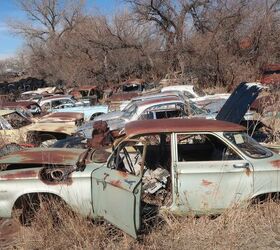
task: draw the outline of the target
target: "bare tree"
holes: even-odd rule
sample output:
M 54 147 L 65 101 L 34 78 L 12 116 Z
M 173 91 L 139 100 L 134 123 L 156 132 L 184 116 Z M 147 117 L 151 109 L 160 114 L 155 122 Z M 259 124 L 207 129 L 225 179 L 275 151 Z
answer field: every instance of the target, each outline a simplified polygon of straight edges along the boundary
M 70 1 L 48 0 L 16 0 L 19 6 L 26 14 L 29 21 L 25 23 L 17 21 L 11 22 L 10 21 L 10 25 L 15 33 L 22 35 L 29 40 L 34 39 L 38 39 L 44 42 L 51 38 L 54 38 L 55 36 L 60 37 L 67 31 L 73 29 L 74 25 L 78 22 L 81 16 L 82 12 L 83 4 L 83 0 Z

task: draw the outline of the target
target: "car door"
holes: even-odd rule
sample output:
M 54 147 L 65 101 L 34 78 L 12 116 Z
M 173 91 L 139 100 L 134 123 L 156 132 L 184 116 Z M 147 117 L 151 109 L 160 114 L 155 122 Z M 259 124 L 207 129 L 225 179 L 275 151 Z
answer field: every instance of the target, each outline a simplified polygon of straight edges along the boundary
M 137 232 L 140 228 L 140 215 L 141 183 L 141 177 L 134 174 L 131 174 L 123 169 L 121 170 L 114 169 L 121 165 L 124 165 L 124 157 L 128 156 L 121 155 L 119 147 L 109 161 L 108 166 L 104 166 L 96 170 L 92 174 L 92 196 L 93 212 L 96 217 L 102 217 L 131 236 L 137 239 Z M 126 161 L 130 161 L 126 157 Z
M 175 192 L 177 192 L 179 210 L 186 211 L 193 211 L 198 214 L 203 213 L 218 213 L 227 208 L 228 208 L 249 198 L 253 190 L 253 169 L 251 163 L 245 159 L 228 144 L 225 139 L 212 133 L 186 133 L 182 134 L 176 134 L 174 139 L 175 143 L 175 174 L 177 186 Z

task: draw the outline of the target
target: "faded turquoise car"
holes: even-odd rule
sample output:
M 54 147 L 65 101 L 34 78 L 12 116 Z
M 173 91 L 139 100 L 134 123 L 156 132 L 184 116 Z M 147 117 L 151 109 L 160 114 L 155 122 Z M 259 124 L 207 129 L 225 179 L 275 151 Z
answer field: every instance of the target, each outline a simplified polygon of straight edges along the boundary
M 42 110 L 49 112 L 69 112 L 82 113 L 84 114 L 84 118 L 87 122 L 88 121 L 93 119 L 99 115 L 108 113 L 109 109 L 110 108 L 106 105 L 90 105 L 89 102 L 81 101 L 76 101 L 72 96 L 56 95 L 57 96 L 52 96 L 44 98 L 40 100 L 39 105 L 41 106 Z
M 110 154 L 106 151 L 99 150 L 57 149 L 34 149 L 13 153 L 0 159 L 1 168 L 0 177 L 0 217 L 11 217 L 13 206 L 24 197 L 29 197 L 31 202 L 35 194 L 51 194 L 64 200 L 74 211 L 93 218 L 103 218 L 132 236 L 136 238 L 140 231 L 143 218 L 147 218 L 148 214 L 160 213 L 166 211 L 181 215 L 190 214 L 218 214 L 229 208 L 237 205 L 246 206 L 251 202 L 280 192 L 280 156 L 263 147 L 246 134 L 245 128 L 232 123 L 214 120 L 196 119 L 162 119 L 130 122 L 125 127 L 125 134 L 115 145 L 114 151 Z
M 96 117 L 100 115 L 105 114 L 109 112 L 109 108 L 107 105 L 103 105 L 85 106 L 79 106 L 73 105 L 71 106 L 67 106 L 63 108 L 55 108 L 51 111 L 54 112 L 70 112 L 83 113 L 84 115 L 84 119 L 87 121 L 92 120 Z

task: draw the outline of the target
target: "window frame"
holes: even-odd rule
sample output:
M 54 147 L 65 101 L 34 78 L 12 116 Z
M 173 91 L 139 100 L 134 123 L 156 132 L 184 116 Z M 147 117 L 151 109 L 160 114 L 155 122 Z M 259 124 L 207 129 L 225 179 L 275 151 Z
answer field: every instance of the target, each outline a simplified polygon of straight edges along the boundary
M 174 147 L 175 153 L 174 151 L 175 158 L 175 162 L 180 164 L 189 162 L 193 163 L 200 162 L 204 163 L 209 162 L 217 162 L 232 161 L 243 160 L 247 160 L 239 150 L 238 150 L 226 139 L 214 132 L 180 132 L 178 133 L 174 133 Z M 177 137 L 179 135 L 210 135 L 214 136 L 223 143 L 229 148 L 236 154 L 240 157 L 240 159 L 234 160 L 223 160 L 205 161 L 179 161 L 178 156 L 178 143 Z

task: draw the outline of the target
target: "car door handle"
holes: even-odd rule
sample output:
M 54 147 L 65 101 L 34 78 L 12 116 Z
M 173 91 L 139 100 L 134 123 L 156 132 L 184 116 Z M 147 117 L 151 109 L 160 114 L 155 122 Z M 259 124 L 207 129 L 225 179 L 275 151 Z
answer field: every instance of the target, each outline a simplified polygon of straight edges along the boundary
M 233 167 L 236 168 L 249 168 L 249 163 L 236 163 L 238 164 L 234 164 Z
M 97 184 L 98 186 L 101 182 L 103 189 L 104 191 L 106 187 L 106 184 L 105 180 L 97 180 Z

